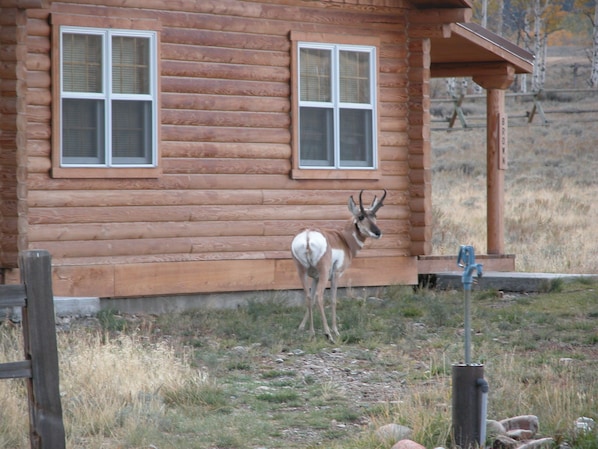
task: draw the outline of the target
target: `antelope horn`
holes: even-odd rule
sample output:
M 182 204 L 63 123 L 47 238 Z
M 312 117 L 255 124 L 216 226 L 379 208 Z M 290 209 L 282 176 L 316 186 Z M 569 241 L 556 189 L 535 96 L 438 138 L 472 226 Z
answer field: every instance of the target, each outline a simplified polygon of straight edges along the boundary
M 376 201 L 376 196 L 374 199 L 371 209 L 370 209 L 373 214 L 375 214 L 379 208 L 383 206 L 383 202 L 387 194 L 387 192 L 385 189 L 383 195 L 379 201 Z
M 362 196 L 363 190 L 361 190 L 359 196 L 359 205 L 361 213 L 361 214 L 365 215 L 366 214 L 362 201 Z

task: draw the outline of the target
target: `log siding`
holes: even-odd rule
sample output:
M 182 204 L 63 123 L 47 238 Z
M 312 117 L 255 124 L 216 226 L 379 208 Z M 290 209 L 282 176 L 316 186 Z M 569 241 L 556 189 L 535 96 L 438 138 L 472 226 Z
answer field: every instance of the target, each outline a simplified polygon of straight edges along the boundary
M 2 170 L 11 170 L 13 189 L 3 190 L 2 264 L 7 268 L 17 257 L 17 233 L 22 240 L 18 249 L 46 249 L 53 255 L 56 293 L 60 295 L 121 296 L 289 288 L 299 288 L 288 250 L 293 235 L 308 224 L 341 225 L 347 217 L 346 199 L 365 188 L 364 201 L 387 188 L 388 195 L 378 220 L 385 237 L 367 245 L 343 279 L 346 285 L 384 285 L 417 282 L 416 255 L 429 252 L 430 214 L 429 143 L 426 130 L 429 119 L 429 50 L 424 39 L 410 42 L 406 1 L 370 0 L 366 2 L 277 0 L 252 2 L 229 0 L 164 2 L 160 0 L 134 0 L 123 3 L 117 0 L 52 1 L 50 6 L 20 12 L 24 39 L 27 87 L 22 104 L 28 152 L 21 162 L 27 165 L 26 194 L 20 206 L 26 217 L 18 223 L 16 170 L 2 163 Z M 160 78 L 160 172 L 136 175 L 133 169 L 108 174 L 100 172 L 82 175 L 71 169 L 55 170 L 57 148 L 53 85 L 57 80 L 56 30 L 61 24 L 155 30 L 159 32 Z M 291 69 L 292 48 L 291 33 L 362 36 L 377 43 L 378 52 L 378 170 L 372 179 L 347 175 L 345 179 L 293 179 L 292 78 Z

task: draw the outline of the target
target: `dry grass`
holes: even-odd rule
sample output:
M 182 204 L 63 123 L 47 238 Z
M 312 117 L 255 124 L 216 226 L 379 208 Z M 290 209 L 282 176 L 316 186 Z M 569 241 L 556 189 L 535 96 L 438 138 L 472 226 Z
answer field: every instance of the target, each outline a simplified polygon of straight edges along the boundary
M 124 439 L 128 447 L 137 447 L 135 441 L 159 431 L 158 425 L 166 414 L 165 397 L 191 383 L 198 387 L 207 383 L 207 378 L 203 373 L 192 367 L 180 347 L 178 351 L 165 340 L 152 344 L 136 335 L 123 334 L 112 337 L 106 332 L 79 329 L 74 332 L 58 333 L 61 383 L 60 387 L 67 443 L 70 449 L 121 447 Z M 0 381 L 0 448 L 27 448 L 28 414 L 26 406 L 26 392 L 24 380 Z M 21 330 L 12 327 L 0 326 L 3 362 L 22 359 Z
M 531 103 L 507 98 L 506 104 L 507 114 L 512 116 L 508 133 L 509 166 L 505 173 L 505 251 L 516 255 L 516 269 L 520 271 L 575 273 L 598 273 L 598 204 L 595 199 L 598 192 L 598 123 L 595 119 L 596 113 L 564 114 L 548 113 L 548 126 L 541 126 L 538 117 L 532 125 L 526 125 L 526 118 L 515 117 L 531 110 Z M 484 128 L 473 128 L 465 130 L 432 132 L 433 195 L 433 255 L 455 255 L 460 244 L 473 244 L 478 253 L 486 253 L 486 132 Z M 583 57 L 583 49 L 568 48 L 564 49 L 552 49 L 549 55 L 546 89 L 579 89 L 584 87 L 583 78 L 589 71 L 589 64 Z M 545 111 L 569 110 L 590 111 L 595 109 L 598 102 L 598 92 L 592 94 L 572 92 L 555 94 L 549 92 L 541 103 Z M 485 102 L 481 100 L 463 102 L 468 121 L 473 125 L 486 122 L 470 118 L 485 113 Z M 443 80 L 434 80 L 434 91 L 437 98 L 446 95 Z M 573 77 L 573 61 L 579 65 L 579 78 Z M 451 114 L 450 105 L 442 104 L 443 115 Z
M 598 273 L 598 204 L 595 200 L 598 190 L 598 123 L 568 123 L 554 123 L 549 127 L 512 127 L 509 131 L 509 167 L 505 175 L 505 238 L 506 252 L 516 254 L 516 268 L 520 271 L 575 273 Z M 471 129 L 451 132 L 439 131 L 433 132 L 433 252 L 440 255 L 455 254 L 460 244 L 472 244 L 480 254 L 486 251 L 486 222 L 485 129 Z
M 113 314 L 90 325 L 76 322 L 70 331 L 58 333 L 63 411 L 69 449 L 111 449 L 156 448 L 215 449 L 298 448 L 389 449 L 374 437 L 377 426 L 390 423 L 406 425 L 414 429 L 414 439 L 429 447 L 450 447 L 451 417 L 451 364 L 463 360 L 462 293 L 390 287 L 374 298 L 341 298 L 339 309 L 341 340 L 333 350 L 323 338 L 310 339 L 295 329 L 304 311 L 276 300 L 251 302 L 236 310 L 200 310 L 148 318 L 145 326 Z M 582 415 L 598 420 L 598 348 L 596 284 L 587 280 L 561 286 L 564 291 L 528 296 L 499 297 L 495 292 L 475 291 L 472 306 L 472 359 L 483 363 L 490 387 L 489 418 L 500 419 L 522 414 L 537 414 L 543 435 L 565 439 L 573 449 L 598 449 L 598 438 L 583 443 L 572 431 L 574 420 Z M 25 390 L 20 381 L 1 381 L 0 386 L 0 447 L 23 449 L 28 447 Z M 1 361 L 21 359 L 20 329 L 4 324 L 0 328 Z

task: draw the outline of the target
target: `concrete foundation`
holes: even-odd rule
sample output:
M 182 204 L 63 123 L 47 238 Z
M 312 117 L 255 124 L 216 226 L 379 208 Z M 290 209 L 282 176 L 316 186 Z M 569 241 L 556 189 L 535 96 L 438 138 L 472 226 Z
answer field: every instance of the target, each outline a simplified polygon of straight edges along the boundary
M 598 279 L 598 275 L 561 274 L 555 273 L 535 273 L 513 272 L 488 272 L 484 271 L 482 278 L 474 278 L 474 285 L 476 290 L 492 290 L 523 293 L 524 292 L 539 292 L 548 291 L 552 281 L 560 279 L 567 282 L 570 282 L 583 277 L 590 277 Z M 441 289 L 462 289 L 462 271 L 453 271 L 435 274 L 435 287 Z

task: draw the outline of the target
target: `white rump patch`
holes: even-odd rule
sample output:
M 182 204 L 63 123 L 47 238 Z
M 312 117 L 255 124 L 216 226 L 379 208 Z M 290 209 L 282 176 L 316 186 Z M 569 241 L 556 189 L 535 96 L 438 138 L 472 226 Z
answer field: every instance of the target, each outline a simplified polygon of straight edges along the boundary
M 293 239 L 291 247 L 292 252 L 295 258 L 306 268 L 315 267 L 327 249 L 327 242 L 324 236 L 319 232 L 315 231 L 305 230 L 299 234 Z
M 329 277 L 332 278 L 332 270 L 336 270 L 337 271 L 343 267 L 344 266 L 345 258 L 345 253 L 343 250 L 337 249 L 332 249 L 332 259 L 331 272 Z

